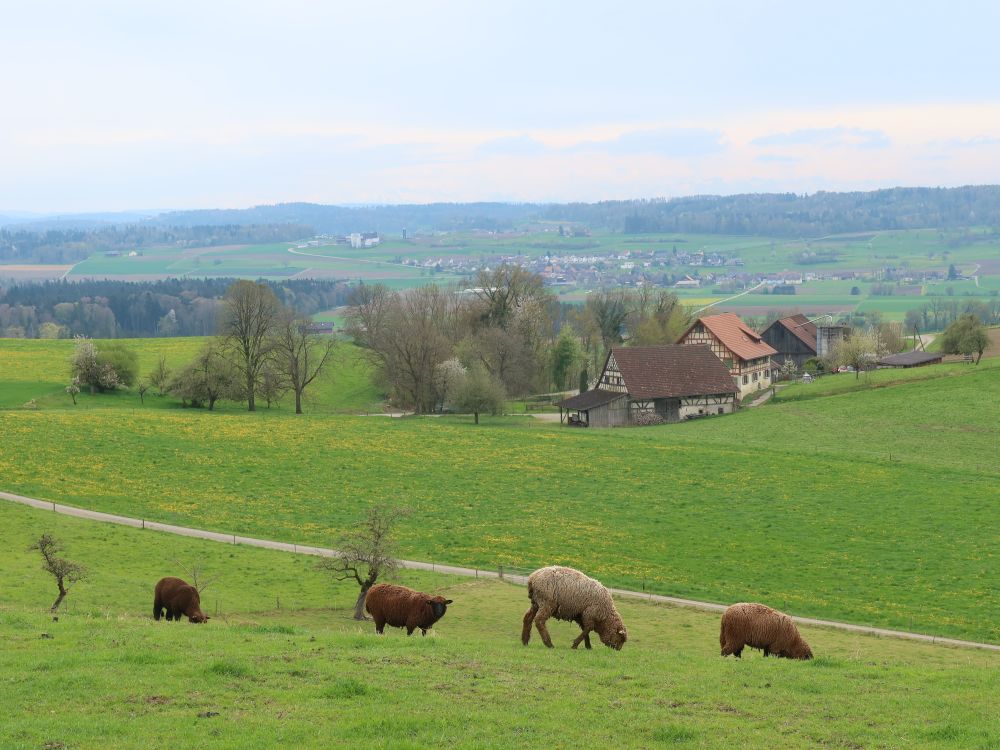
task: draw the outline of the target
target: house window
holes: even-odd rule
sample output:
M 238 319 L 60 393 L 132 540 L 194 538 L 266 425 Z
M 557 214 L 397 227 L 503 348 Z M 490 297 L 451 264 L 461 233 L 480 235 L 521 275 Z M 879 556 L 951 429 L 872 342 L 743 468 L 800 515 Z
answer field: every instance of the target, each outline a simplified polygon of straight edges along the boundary
M 745 373 L 742 377 L 742 382 L 744 385 L 748 383 L 748 377 Z
M 722 407 L 718 407 L 718 414 L 724 414 L 724 408 Z
M 752 375 L 752 379 L 755 383 L 758 379 L 758 374 L 759 373 L 755 372 Z

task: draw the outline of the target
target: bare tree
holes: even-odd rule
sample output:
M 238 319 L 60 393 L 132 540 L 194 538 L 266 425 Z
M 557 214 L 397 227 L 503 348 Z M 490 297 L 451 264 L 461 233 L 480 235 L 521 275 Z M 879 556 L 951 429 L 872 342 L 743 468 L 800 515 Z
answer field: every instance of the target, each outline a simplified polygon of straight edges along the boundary
M 233 354 L 233 361 L 241 375 L 248 404 L 248 411 L 255 411 L 255 391 L 264 366 L 271 354 L 272 334 L 281 306 L 273 292 L 268 286 L 245 280 L 240 280 L 233 283 L 227 290 L 224 300 L 222 331 L 227 347 Z
M 166 391 L 166 387 L 170 379 L 171 374 L 170 369 L 167 365 L 165 356 L 161 354 L 158 357 L 157 363 L 147 377 L 148 381 L 157 388 L 158 395 L 162 397 Z
M 531 303 L 543 303 L 551 295 L 545 288 L 541 277 L 517 265 L 503 264 L 492 270 L 480 270 L 475 279 L 476 288 L 475 295 L 484 304 L 481 313 L 483 322 L 489 327 L 497 327 L 507 330 L 511 327 L 523 309 Z
M 365 598 L 369 590 L 380 578 L 392 575 L 399 568 L 399 562 L 395 557 L 395 544 L 392 538 L 392 531 L 397 522 L 408 514 L 407 509 L 376 505 L 369 508 L 364 519 L 356 524 L 338 543 L 339 551 L 335 557 L 321 559 L 317 567 L 330 572 L 336 580 L 355 580 L 361 588 L 354 609 L 354 620 L 366 620 L 364 612 Z
M 209 586 L 217 580 L 217 576 L 208 577 L 199 562 L 195 561 L 188 566 L 177 559 L 173 559 L 174 564 L 185 573 L 187 582 L 191 585 L 202 595 Z
M 585 311 L 592 318 L 594 325 L 601 337 L 605 355 L 612 347 L 622 343 L 622 330 L 629 318 L 629 307 L 626 293 L 621 289 L 596 291 L 589 295 L 585 304 Z
M 283 374 L 295 396 L 295 414 L 302 414 L 302 393 L 320 374 L 331 360 L 336 347 L 336 339 L 331 336 L 322 336 L 310 331 L 310 320 L 306 317 L 294 315 L 290 310 L 279 316 L 272 344 L 278 370 Z
M 50 610 L 54 614 L 72 586 L 77 582 L 86 578 L 87 570 L 83 565 L 59 557 L 58 553 L 62 551 L 62 544 L 49 534 L 45 532 L 35 543 L 30 546 L 28 550 L 38 550 L 43 558 L 43 569 L 52 575 L 56 581 L 59 593 Z

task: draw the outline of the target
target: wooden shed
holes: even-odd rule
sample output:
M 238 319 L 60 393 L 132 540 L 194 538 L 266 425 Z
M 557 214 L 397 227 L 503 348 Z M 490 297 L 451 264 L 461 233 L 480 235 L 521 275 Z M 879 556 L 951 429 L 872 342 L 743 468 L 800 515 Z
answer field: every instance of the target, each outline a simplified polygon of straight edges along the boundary
M 575 426 L 611 427 L 628 423 L 628 395 L 618 392 L 596 389 L 588 391 L 556 403 L 560 410 L 560 421 Z
M 942 363 L 943 355 L 939 353 L 935 353 L 916 350 L 890 355 L 880 358 L 877 362 L 878 367 L 908 368 Z

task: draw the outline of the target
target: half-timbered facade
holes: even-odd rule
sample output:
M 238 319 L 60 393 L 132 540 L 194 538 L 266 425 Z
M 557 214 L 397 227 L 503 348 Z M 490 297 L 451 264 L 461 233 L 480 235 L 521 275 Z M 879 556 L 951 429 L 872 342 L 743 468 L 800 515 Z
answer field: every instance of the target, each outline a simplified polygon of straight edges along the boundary
M 676 345 L 640 347 L 616 347 L 609 353 L 595 389 L 560 402 L 558 406 L 569 411 L 574 418 L 570 423 L 600 426 L 613 426 L 644 423 L 643 415 L 655 415 L 668 423 L 701 416 L 730 413 L 734 410 L 737 390 L 727 370 L 708 348 Z
M 730 313 L 700 317 L 679 339 L 678 344 L 707 346 L 711 351 L 727 368 L 738 390 L 741 399 L 754 392 L 770 386 L 772 382 L 772 356 L 778 353 L 735 314 Z

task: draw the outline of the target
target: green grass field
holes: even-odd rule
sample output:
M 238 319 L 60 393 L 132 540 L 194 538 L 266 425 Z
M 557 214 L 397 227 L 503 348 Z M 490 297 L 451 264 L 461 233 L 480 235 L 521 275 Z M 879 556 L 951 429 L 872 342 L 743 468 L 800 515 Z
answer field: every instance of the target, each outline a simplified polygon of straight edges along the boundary
M 209 748 L 362 746 L 377 748 L 666 747 L 715 748 L 994 748 L 1000 740 L 1000 718 L 995 710 L 1000 655 L 802 627 L 817 657 L 809 663 L 766 658 L 749 649 L 741 661 L 718 656 L 718 616 L 623 599 L 617 603 L 630 631 L 623 651 L 569 649 L 576 625 L 549 621 L 556 649 L 544 650 L 536 635 L 527 649 L 519 643 L 520 620 L 527 605 L 526 589 L 509 584 L 404 572 L 400 581 L 456 600 L 428 638 L 408 637 L 397 629 L 377 637 L 371 623 L 357 623 L 348 616 L 356 589 L 318 573 L 311 558 L 100 524 L 0 502 L 0 524 L 4 529 L 4 586 L 0 594 L 0 716 L 0 746 L 14 748 Z M 153 583 L 164 575 L 183 575 L 194 564 L 213 580 L 202 600 L 209 624 L 154 622 L 150 616 Z M 46 613 L 56 590 L 27 546 L 43 532 L 55 534 L 67 546 L 64 555 L 89 566 L 90 577 L 72 588 L 56 623 Z
M 400 531 L 404 557 L 491 568 L 570 564 L 590 571 L 611 584 L 715 601 L 762 600 L 798 614 L 1000 642 L 1000 595 L 994 585 L 998 555 L 996 485 L 1000 476 L 998 402 L 984 395 L 1000 392 L 1000 368 L 984 361 L 979 367 L 920 368 L 921 380 L 882 388 L 844 376 L 820 380 L 811 387 L 852 391 L 818 398 L 789 389 L 779 403 L 728 417 L 646 429 L 570 430 L 524 417 L 488 419 L 478 428 L 466 417 L 393 420 L 308 414 L 296 418 L 285 409 L 250 413 L 141 408 L 128 396 L 93 397 L 89 408 L 72 408 L 65 397 L 35 410 L 0 410 L 0 471 L 4 489 L 112 512 L 276 539 L 332 544 L 338 533 L 370 503 L 388 502 L 411 507 L 417 520 Z
M 41 408 L 58 408 L 72 405 L 70 397 L 64 392 L 70 378 L 69 360 L 75 344 L 70 340 L 0 339 L 0 409 L 19 407 L 33 398 Z M 370 368 L 358 348 L 346 342 L 340 342 L 332 367 L 328 368 L 306 392 L 304 409 L 324 413 L 356 413 L 379 409 L 383 397 L 370 381 Z M 170 368 L 179 367 L 194 357 L 208 339 L 202 337 L 125 339 L 118 342 L 138 352 L 140 377 L 146 377 L 163 354 Z M 171 397 L 157 397 L 151 389 L 142 404 L 134 388 L 112 394 L 91 395 L 83 391 L 77 397 L 79 409 L 111 407 L 131 409 L 146 408 L 180 409 L 180 401 Z M 277 411 L 294 410 L 294 397 L 287 397 L 272 409 Z M 238 412 L 244 408 L 237 404 L 221 403 L 215 408 L 224 412 Z M 94 343 L 99 349 L 103 342 L 97 339 Z

